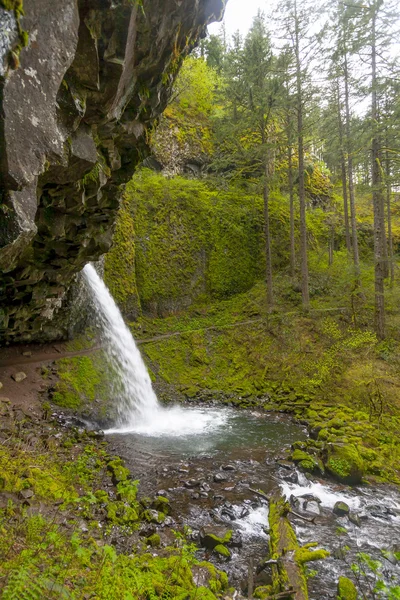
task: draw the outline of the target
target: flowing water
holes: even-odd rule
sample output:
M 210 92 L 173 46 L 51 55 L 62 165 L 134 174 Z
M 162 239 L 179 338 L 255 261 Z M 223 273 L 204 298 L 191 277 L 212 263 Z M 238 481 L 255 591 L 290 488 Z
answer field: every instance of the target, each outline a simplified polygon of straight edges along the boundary
M 203 411 L 193 411 L 189 413 L 178 406 L 165 408 L 160 405 L 153 390 L 150 377 L 134 339 L 108 289 L 91 264 L 87 264 L 82 271 L 96 311 L 96 319 L 99 323 L 102 342 L 114 375 L 113 401 L 117 412 L 117 419 L 113 428 L 106 433 L 132 433 L 175 436 L 185 431 L 190 435 L 208 433 L 221 424 L 221 420 Z
M 100 322 L 103 341 L 118 383 L 113 391 L 113 399 L 118 409 L 116 425 L 106 432 L 113 451 L 124 457 L 134 476 L 140 479 L 141 494 L 166 496 L 171 500 L 172 512 L 163 524 L 147 526 L 158 530 L 164 544 L 172 542 L 172 530 L 188 525 L 192 528 L 194 541 L 199 542 L 202 529 L 209 528 L 218 534 L 231 529 L 235 532 L 230 563 L 220 562 L 219 566 L 227 570 L 235 587 L 247 597 L 246 586 L 248 565 L 251 558 L 255 564 L 268 555 L 268 503 L 252 490 L 263 490 L 267 495 L 278 486 L 290 501 L 296 514 L 291 518 L 301 543 L 314 542 L 332 552 L 331 558 L 312 565 L 317 574 L 309 582 L 311 600 L 325 600 L 336 598 L 336 585 L 339 574 L 351 574 L 350 565 L 357 561 L 356 553 L 362 551 L 383 562 L 383 574 L 388 582 L 400 584 L 400 569 L 391 553 L 383 558 L 381 549 L 400 551 L 400 493 L 388 486 L 351 488 L 322 480 L 307 478 L 285 459 L 289 447 L 296 440 L 306 437 L 305 429 L 284 415 L 206 406 L 165 408 L 160 405 L 152 388 L 150 378 L 133 338 L 108 290 L 92 266 L 87 264 L 84 273 Z M 333 514 L 333 507 L 338 500 L 346 501 L 358 523 Z M 268 572 L 261 570 L 256 579 L 256 585 L 268 583 Z M 373 598 L 368 589 L 373 583 L 367 579 L 363 582 L 366 598 Z M 218 559 L 201 552 L 214 562 Z

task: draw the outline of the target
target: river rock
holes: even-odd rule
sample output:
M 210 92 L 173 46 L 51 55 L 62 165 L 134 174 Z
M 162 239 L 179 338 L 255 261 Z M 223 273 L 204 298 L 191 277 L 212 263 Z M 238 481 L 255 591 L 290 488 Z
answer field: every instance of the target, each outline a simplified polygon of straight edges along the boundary
M 232 539 L 233 533 L 231 529 L 227 529 L 223 527 L 215 527 L 213 528 L 202 528 L 199 533 L 199 537 L 200 543 L 203 547 L 209 550 L 213 550 L 218 544 L 228 545 Z
M 27 376 L 24 372 L 21 371 L 16 373 L 11 376 L 14 381 L 18 383 L 22 382 Z
M 202 482 L 200 486 L 202 491 L 207 492 L 209 492 L 211 490 L 211 486 L 206 482 Z
M 303 509 L 309 513 L 320 515 L 320 506 L 318 502 L 312 501 L 305 501 L 303 505 Z
M 194 479 L 190 479 L 190 480 L 184 482 L 184 486 L 189 489 L 200 486 L 200 482 L 199 481 Z
M 223 482 L 228 481 L 229 477 L 224 473 L 218 472 L 220 473 L 216 473 L 213 478 L 214 482 L 218 483 L 222 483 Z
M 285 472 L 282 476 L 281 478 L 285 481 L 290 483 L 297 484 L 298 482 L 298 473 L 295 471 L 291 471 L 293 472 Z
M 224 465 L 220 468 L 222 468 L 222 470 L 227 471 L 234 471 L 236 470 L 235 466 L 231 464 L 226 464 L 228 465 Z
M 228 517 L 231 521 L 236 520 L 236 516 L 233 510 L 233 509 L 227 507 L 223 507 L 221 511 L 221 516 Z
M 34 491 L 31 489 L 24 489 L 20 491 L 19 494 L 22 499 L 27 500 L 33 497 L 34 495 Z
M 360 516 L 356 513 L 353 513 L 351 510 L 348 515 L 348 518 L 350 522 L 359 527 L 361 527 L 361 520 Z
M 333 509 L 333 513 L 338 516 L 342 516 L 349 515 L 350 511 L 349 507 L 346 503 L 342 501 L 337 501 L 339 502 L 336 502 Z

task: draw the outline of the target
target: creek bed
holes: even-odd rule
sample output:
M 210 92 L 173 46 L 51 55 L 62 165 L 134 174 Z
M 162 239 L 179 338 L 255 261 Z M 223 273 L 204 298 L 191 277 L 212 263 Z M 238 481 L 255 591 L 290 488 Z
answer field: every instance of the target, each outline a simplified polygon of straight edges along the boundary
M 286 452 L 292 443 L 307 436 L 306 430 L 286 415 L 212 407 L 174 408 L 149 425 L 129 431 L 113 432 L 107 436 L 113 451 L 124 458 L 134 477 L 140 479 L 140 494 L 152 496 L 158 494 L 167 496 L 172 506 L 171 515 L 164 524 L 156 527 L 164 543 L 172 542 L 172 529 L 181 529 L 186 525 L 192 529 L 194 541 L 198 542 L 202 531 L 212 531 L 219 535 L 232 528 L 233 534 L 230 561 L 221 560 L 206 550 L 199 551 L 199 557 L 204 556 L 229 573 L 232 585 L 245 593 L 250 559 L 256 565 L 268 555 L 268 503 L 250 490 L 263 490 L 267 496 L 278 484 L 292 502 L 295 511 L 309 519 L 316 517 L 314 522 L 306 521 L 295 516 L 291 517 L 300 542 L 316 542 L 333 553 L 329 559 L 311 564 L 316 573 L 309 581 L 310 600 L 336 599 L 336 585 L 339 574 L 350 574 L 350 564 L 356 562 L 356 552 L 362 551 L 383 561 L 386 580 L 400 584 L 399 566 L 381 556 L 381 548 L 398 551 L 396 545 L 400 539 L 400 493 L 388 487 L 351 489 L 346 486 L 306 477 L 285 460 Z M 332 509 L 337 500 L 346 501 L 353 513 L 361 518 L 358 525 L 350 522 L 347 516 L 341 517 L 333 514 Z M 256 586 L 268 583 L 268 572 L 262 570 L 256 578 Z M 343 552 L 343 545 L 351 549 Z

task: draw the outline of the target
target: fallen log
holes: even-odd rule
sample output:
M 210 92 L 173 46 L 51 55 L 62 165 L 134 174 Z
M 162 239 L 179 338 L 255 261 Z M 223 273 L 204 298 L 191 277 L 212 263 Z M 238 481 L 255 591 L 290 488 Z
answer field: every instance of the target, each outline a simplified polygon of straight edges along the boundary
M 304 566 L 307 561 L 323 559 L 330 554 L 324 550 L 309 550 L 315 544 L 309 544 L 301 548 L 298 543 L 295 532 L 288 517 L 291 511 L 290 505 L 277 489 L 270 498 L 269 506 L 270 548 L 270 555 L 272 560 L 277 560 L 276 564 L 272 564 L 273 593 L 276 598 L 280 594 L 292 594 L 288 596 L 294 600 L 308 600 L 307 580 Z

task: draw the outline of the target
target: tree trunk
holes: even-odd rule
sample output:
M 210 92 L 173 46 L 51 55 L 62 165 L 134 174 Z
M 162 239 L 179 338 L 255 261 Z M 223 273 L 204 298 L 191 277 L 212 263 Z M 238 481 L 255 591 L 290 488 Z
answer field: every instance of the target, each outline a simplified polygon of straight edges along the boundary
M 329 265 L 330 267 L 333 263 L 334 251 L 335 229 L 333 223 L 331 226 L 331 233 L 328 245 L 328 257 Z
M 389 272 L 390 278 L 390 282 L 391 288 L 394 284 L 394 266 L 393 243 L 392 231 L 391 210 L 391 168 L 388 149 L 386 150 L 386 197 L 387 219 L 388 247 Z M 388 148 L 389 141 L 387 138 L 386 144 L 387 148 Z
M 344 57 L 344 73 L 345 95 L 346 130 L 346 143 L 347 165 L 347 170 L 349 186 L 350 214 L 352 238 L 353 259 L 355 272 L 355 283 L 358 288 L 360 284 L 360 269 L 357 230 L 356 220 L 355 197 L 353 172 L 352 149 L 351 137 L 350 116 L 349 91 L 349 79 L 347 59 L 347 54 L 345 50 Z
M 264 126 L 262 122 L 262 143 L 266 154 L 264 176 L 263 194 L 264 206 L 264 227 L 265 239 L 266 261 L 266 274 L 267 296 L 267 303 L 268 309 L 272 308 L 274 303 L 273 290 L 272 256 L 271 249 L 270 221 L 269 216 L 270 181 L 272 174 L 272 158 L 270 149 L 265 149 L 266 142 L 266 138 Z
M 346 163 L 343 142 L 343 123 L 341 111 L 339 80 L 337 80 L 338 121 L 339 137 L 341 160 L 341 172 L 342 188 L 343 200 L 344 214 L 345 234 L 346 248 L 349 256 L 351 253 L 351 240 L 349 224 L 348 199 L 347 192 L 347 182 Z
M 295 237 L 294 214 L 294 199 L 293 176 L 292 153 L 292 147 L 289 141 L 288 150 L 288 183 L 289 189 L 290 211 L 290 275 L 293 280 L 295 276 L 295 263 L 296 259 L 295 252 Z
M 376 11 L 374 5 L 373 9 L 372 20 L 371 62 L 372 66 L 371 78 L 372 90 L 371 117 L 374 130 L 373 135 L 371 148 L 372 168 L 372 188 L 374 219 L 374 254 L 375 276 L 375 328 L 378 339 L 384 339 L 385 335 L 384 279 L 385 279 L 385 265 L 387 268 L 387 254 L 384 215 L 384 197 L 382 187 L 381 162 L 381 153 L 377 127 L 378 123 L 377 96 L 376 50 Z
M 309 281 L 308 264 L 307 241 L 306 210 L 305 187 L 304 162 L 303 114 L 303 100 L 301 76 L 300 45 L 300 36 L 296 2 L 294 3 L 295 15 L 295 48 L 296 70 L 297 104 L 297 126 L 298 148 L 298 163 L 299 167 L 298 178 L 298 186 L 300 210 L 300 244 L 301 266 L 301 277 L 302 305 L 304 310 L 309 309 Z
M 278 490 L 271 497 L 269 503 L 270 551 L 270 555 L 277 559 L 277 564 L 272 566 L 273 590 L 276 594 L 284 591 L 283 584 L 294 591 L 292 597 L 296 600 L 308 600 L 307 581 L 305 575 L 304 568 L 296 560 L 295 554 L 299 547 L 297 542 L 295 533 L 288 518 L 290 511 L 290 506 Z

